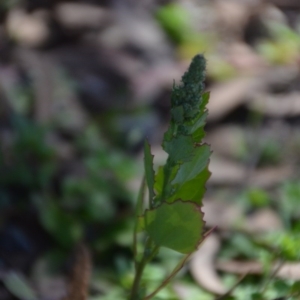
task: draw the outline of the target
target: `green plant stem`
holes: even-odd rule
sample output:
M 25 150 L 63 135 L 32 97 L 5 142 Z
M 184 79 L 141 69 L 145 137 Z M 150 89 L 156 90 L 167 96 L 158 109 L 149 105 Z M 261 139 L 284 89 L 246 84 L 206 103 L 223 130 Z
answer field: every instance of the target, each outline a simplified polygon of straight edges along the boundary
M 246 278 L 248 274 L 247 273 L 243 275 L 242 275 L 238 281 L 224 294 L 215 299 L 216 300 L 224 300 L 228 299 L 228 298 L 236 288 L 237 286 L 241 284 L 242 281 Z
M 262 289 L 261 294 L 265 294 L 266 290 L 267 290 L 268 286 L 272 280 L 276 275 L 282 267 L 284 263 L 284 261 L 283 260 L 279 262 L 278 266 L 276 266 L 276 268 L 272 271 L 271 271 L 269 275 L 266 279 L 265 283 Z
M 140 300 L 139 296 L 140 284 L 142 277 L 143 272 L 146 265 L 146 264 L 150 262 L 157 253 L 160 247 L 156 246 L 155 246 L 151 249 L 153 242 L 150 238 L 148 238 L 144 251 L 144 253 L 141 261 L 137 265 L 135 276 L 130 295 L 129 300 Z
M 133 239 L 133 249 L 135 268 L 137 272 L 137 240 L 138 222 L 139 214 L 142 213 L 143 203 L 145 192 L 146 185 L 145 182 L 145 175 L 142 180 L 141 185 L 139 191 L 136 207 L 135 216 L 135 221 Z
M 144 300 L 149 300 L 153 297 L 163 288 L 169 283 L 182 268 L 186 262 L 192 254 L 193 253 L 190 253 L 188 254 L 182 258 L 176 266 L 171 273 L 156 289 L 150 294 L 143 299 Z
M 191 252 L 183 257 L 177 264 L 173 270 L 167 278 L 150 294 L 144 298 L 142 299 L 145 300 L 149 300 L 153 297 L 171 281 L 182 268 L 186 262 L 190 257 L 193 253 L 194 252 Z M 201 243 L 210 235 L 212 231 L 214 231 L 216 227 L 213 227 L 207 232 L 203 235 L 203 239 Z M 156 249 L 152 252 L 152 254 L 151 259 L 146 262 L 146 263 L 150 261 L 157 252 Z M 136 300 L 139 298 L 132 298 L 134 299 L 129 299 L 131 300 L 135 299 Z M 200 247 L 201 244 L 200 243 L 198 247 Z M 158 246 L 157 249 L 159 248 Z
M 164 167 L 164 179 L 162 191 L 161 195 L 160 202 L 164 202 L 167 198 L 169 195 L 167 194 L 171 191 L 168 191 L 169 182 L 171 177 L 172 171 L 172 169 L 176 164 L 168 158 L 166 165 Z
M 161 196 L 160 202 L 164 201 L 167 197 L 167 186 L 171 173 L 171 169 L 167 167 L 169 165 L 165 164 L 167 165 L 164 168 L 164 179 L 162 191 Z
M 129 300 L 135 300 L 139 299 L 139 295 L 138 297 L 140 283 L 142 276 L 143 271 L 146 264 L 146 261 L 144 260 L 142 260 L 140 264 L 138 266 L 136 270 L 135 276 L 131 292 Z

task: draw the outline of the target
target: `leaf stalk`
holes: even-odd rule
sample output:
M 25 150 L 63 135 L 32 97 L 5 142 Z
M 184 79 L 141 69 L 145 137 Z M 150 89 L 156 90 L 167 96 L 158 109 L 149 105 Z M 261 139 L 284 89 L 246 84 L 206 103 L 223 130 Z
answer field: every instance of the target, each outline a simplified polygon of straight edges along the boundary
M 156 256 L 159 250 L 159 246 L 155 245 L 153 247 L 153 243 L 152 239 L 148 238 L 146 244 L 144 251 L 143 256 L 140 262 L 138 263 L 137 261 L 136 271 L 135 276 L 130 295 L 129 300 L 139 300 L 141 299 L 140 294 L 140 284 L 145 266 L 152 260 L 154 256 Z

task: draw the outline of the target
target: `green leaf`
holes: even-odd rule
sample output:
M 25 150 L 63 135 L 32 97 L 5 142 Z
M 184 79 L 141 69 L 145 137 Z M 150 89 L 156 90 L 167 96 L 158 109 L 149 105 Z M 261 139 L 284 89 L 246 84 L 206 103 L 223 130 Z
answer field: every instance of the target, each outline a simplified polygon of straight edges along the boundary
M 148 186 L 149 194 L 149 201 L 151 205 L 155 195 L 154 192 L 154 186 L 155 180 L 154 178 L 155 176 L 153 168 L 153 157 L 154 157 L 151 153 L 151 149 L 149 143 L 146 141 L 145 140 L 144 147 L 144 162 L 146 181 Z
M 168 154 L 169 154 L 169 158 L 173 161 L 179 163 L 188 161 L 192 159 L 194 150 L 194 145 L 193 140 L 191 136 L 185 136 L 181 135 L 171 139 L 170 141 L 164 141 L 163 146 L 163 147 Z
M 194 142 L 199 142 L 204 138 L 205 134 L 204 127 L 208 113 L 206 112 L 202 114 L 201 114 L 196 122 L 196 123 L 189 127 L 187 127 L 189 132 L 192 136 Z
M 159 8 L 156 14 L 156 17 L 158 21 L 163 28 L 172 39 L 174 41 L 178 43 L 183 42 L 186 38 L 186 34 L 189 30 L 189 24 L 190 18 L 187 10 L 183 7 L 175 3 L 170 3 L 172 4 L 165 5 Z
M 154 187 L 157 194 L 156 199 L 155 197 L 155 202 L 159 202 L 159 203 L 164 201 L 174 194 L 174 189 L 171 183 L 175 177 L 178 171 L 180 165 L 178 164 L 174 166 L 174 167 L 166 165 L 165 167 L 160 166 L 155 177 L 155 183 Z M 167 168 L 169 172 L 169 177 L 168 175 L 166 179 L 166 174 L 165 172 Z M 164 195 L 162 195 L 163 191 L 164 188 Z
M 35 203 L 39 211 L 39 215 L 41 223 L 46 230 L 55 237 L 58 242 L 64 247 L 68 248 L 71 247 L 82 238 L 83 231 L 83 227 L 73 215 L 64 211 L 63 209 L 58 206 L 58 204 L 51 200 L 44 198 L 42 202 L 41 199 L 35 199 Z
M 210 153 L 210 150 L 208 145 L 202 145 L 202 146 L 195 148 L 193 160 L 183 163 L 180 167 L 173 181 L 171 182 L 174 184 L 181 184 L 190 180 L 194 178 L 208 165 Z
M 202 172 L 192 179 L 181 184 L 177 186 L 177 188 L 174 193 L 171 197 L 167 199 L 167 202 L 172 202 L 178 199 L 180 199 L 184 201 L 191 201 L 197 203 L 199 206 L 202 202 L 202 199 L 205 192 L 206 191 L 205 184 L 209 178 L 211 174 L 207 166 Z
M 138 216 L 137 219 L 137 223 L 136 232 L 139 233 L 145 230 L 145 220 L 144 216 Z
M 171 113 L 176 124 L 177 123 L 182 123 L 184 120 L 184 111 L 182 106 L 178 106 L 174 108 L 172 108 Z
M 184 163 L 180 165 L 175 177 L 173 181 L 171 182 L 173 193 L 170 198 L 166 199 L 169 203 L 179 199 L 187 201 L 192 201 L 200 205 L 202 201 L 203 194 L 205 193 L 205 184 L 210 176 L 210 172 L 208 171 L 208 167 L 210 152 L 209 145 L 203 145 L 196 148 L 195 151 L 195 155 L 191 161 Z
M 293 283 L 290 289 L 290 293 L 293 294 L 298 293 L 296 294 L 300 294 L 300 281 L 297 281 Z
M 199 206 L 191 202 L 184 202 L 179 200 L 170 204 L 165 203 L 154 209 L 150 210 L 146 210 L 145 217 L 145 229 L 148 234 L 158 246 L 163 246 L 185 254 L 195 251 L 203 238 L 203 225 L 204 227 L 203 215 Z
M 206 92 L 202 94 L 202 100 L 200 106 L 200 110 L 201 112 L 205 110 L 207 104 L 208 104 L 210 96 L 210 92 Z
M 155 178 L 154 190 L 156 191 L 157 195 L 160 195 L 162 191 L 163 187 L 164 179 L 164 170 L 163 166 L 159 166 L 159 167 L 156 173 Z
M 196 122 L 190 126 L 187 126 L 188 132 L 192 135 L 193 139 L 193 141 L 197 143 L 201 141 L 204 138 L 205 134 L 204 128 L 206 121 L 208 113 L 207 109 L 206 111 L 205 109 L 207 104 L 209 100 L 210 94 L 211 93 L 207 92 L 202 95 L 201 105 L 200 103 L 199 111 L 200 111 L 197 117 L 196 118 Z
M 205 135 L 204 127 L 208 113 L 206 109 L 210 93 L 203 93 L 206 61 L 202 55 L 197 55 L 194 58 L 188 70 L 182 78 L 181 84 L 175 85 L 174 83 L 171 101 L 172 106 L 170 126 L 164 136 L 163 145 L 163 149 L 169 154 L 167 162 L 163 169 L 159 169 L 159 173 L 156 176 L 155 189 L 158 193 L 156 198 L 157 202 L 162 202 L 166 201 L 170 203 L 178 199 L 186 201 L 192 201 L 200 205 L 205 189 L 205 184 L 210 175 L 208 167 L 210 152 L 208 145 L 198 146 Z

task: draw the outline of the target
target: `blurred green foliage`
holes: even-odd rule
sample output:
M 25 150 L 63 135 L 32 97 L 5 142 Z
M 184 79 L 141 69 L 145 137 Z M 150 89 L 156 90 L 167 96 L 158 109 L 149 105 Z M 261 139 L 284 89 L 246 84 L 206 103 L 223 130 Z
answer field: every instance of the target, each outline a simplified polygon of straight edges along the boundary
M 207 72 L 208 76 L 217 81 L 227 80 L 237 75 L 235 68 L 220 55 L 217 53 L 217 36 L 212 32 L 204 32 L 195 27 L 193 23 L 194 17 L 183 5 L 176 3 L 170 3 L 159 8 L 156 13 L 157 20 L 171 41 L 176 45 L 176 49 L 179 56 L 184 59 L 190 59 L 198 53 L 205 53 L 208 61 L 208 65 Z
M 0 183 L 1 189 L 0 206 L 3 211 L 12 208 L 19 210 L 19 214 L 24 214 L 33 209 L 37 211 L 41 226 L 52 235 L 55 240 L 65 249 L 69 249 L 84 236 L 91 226 L 99 226 L 111 222 L 121 229 L 128 220 L 126 216 L 126 210 L 130 215 L 131 207 L 131 196 L 126 184 L 136 173 L 137 168 L 131 159 L 123 153 L 113 149 L 105 143 L 98 129 L 94 125 L 88 128 L 76 138 L 73 144 L 78 155 L 75 161 L 71 162 L 71 169 L 78 168 L 79 171 L 63 171 L 64 167 L 61 163 L 57 148 L 51 144 L 49 137 L 53 133 L 53 129 L 40 126 L 22 117 L 16 117 L 9 132 L 7 144 L 3 145 L 0 152 Z M 104 246 L 106 237 L 113 241 L 109 234 L 110 229 L 106 228 L 101 238 Z M 113 237 L 117 233 L 112 230 Z M 109 244 L 103 247 L 109 247 Z
M 181 5 L 176 3 L 170 3 L 159 8 L 156 13 L 156 17 L 161 26 L 169 37 L 177 46 L 177 50 L 179 55 L 185 59 L 189 59 L 199 53 L 205 53 L 209 52 L 214 46 L 214 37 L 210 34 L 206 34 L 195 29 L 192 23 L 192 19 L 188 10 Z
M 62 170 L 64 163 L 59 156 L 56 146 L 51 144 L 49 136 L 59 134 L 55 125 L 41 126 L 36 124 L 29 118 L 33 97 L 32 90 L 20 85 L 11 91 L 12 106 L 17 115 L 13 117 L 5 140 L 0 147 L 0 209 L 3 213 L 0 223 L 4 224 L 8 216 L 4 213 L 11 210 L 19 214 L 26 214 L 33 209 L 38 215 L 40 224 L 53 239 L 56 249 L 70 250 L 76 242 L 87 236 L 91 246 L 97 253 L 107 250 L 114 251 L 121 249 L 113 259 L 109 269 L 101 270 L 97 269 L 93 284 L 102 292 L 89 298 L 95 300 L 116 300 L 125 298 L 133 278 L 133 267 L 130 251 L 132 222 L 131 218 L 132 196 L 127 187 L 128 181 L 136 175 L 140 169 L 132 159 L 121 150 L 117 150 L 106 141 L 97 125 L 91 125 L 70 140 L 76 156 L 74 168 L 79 167 L 79 172 Z M 246 278 L 227 299 L 278 299 L 291 296 L 287 299 L 299 299 L 300 291 L 300 283 L 296 281 L 271 278 L 271 267 L 277 259 L 284 261 L 299 261 L 300 211 L 299 207 L 300 191 L 299 180 L 285 182 L 273 193 L 266 189 L 256 187 L 244 189 L 238 200 L 242 202 L 246 212 L 252 212 L 265 207 L 275 207 L 285 225 L 283 231 L 254 236 L 235 230 L 225 236 L 221 256 L 234 259 L 255 259 L 263 263 L 265 269 L 263 274 Z M 215 37 L 196 30 L 193 26 L 189 12 L 177 3 L 172 3 L 158 8 L 156 15 L 157 20 L 175 46 L 180 57 L 189 58 L 199 52 L 209 52 L 215 50 Z M 272 37 L 258 42 L 257 49 L 271 64 L 291 64 L 298 60 L 300 47 L 300 37 L 297 32 L 282 24 L 270 23 L 269 28 Z M 139 111 L 125 116 L 123 112 L 108 116 L 108 133 L 124 147 L 129 148 L 139 143 L 143 137 L 143 126 L 148 122 L 151 126 L 156 122 L 149 111 Z M 159 254 L 157 260 L 146 268 L 144 281 L 151 289 L 155 288 L 178 258 L 173 252 L 163 250 Z M 281 144 L 271 139 L 265 139 L 256 145 L 259 149 L 258 165 L 272 165 L 280 163 L 283 157 Z M 208 75 L 217 81 L 224 80 L 237 75 L 235 68 L 218 55 L 209 54 Z M 194 284 L 190 277 L 180 278 L 180 282 L 186 289 L 189 299 L 211 300 L 216 298 Z M 179 299 L 171 285 L 158 294 L 154 299 Z M 6 11 L 21 1 L 17 0 L 0 0 L 0 10 Z M 238 276 L 222 274 L 224 282 L 230 287 L 238 280 Z M 245 159 L 250 156 L 251 146 L 247 152 L 244 145 L 240 156 Z M 58 252 L 52 251 L 52 257 L 56 257 Z M 263 279 L 270 279 L 265 285 Z M 144 245 L 141 239 L 139 246 Z
M 285 224 L 287 228 L 292 228 L 294 224 L 295 229 L 299 230 L 300 228 L 300 224 L 299 220 L 300 212 L 299 204 L 300 194 L 300 184 L 298 180 L 291 180 L 283 183 L 280 190 L 280 200 L 278 201 L 279 209 L 280 212 L 286 224 Z
M 157 19 L 166 32 L 172 40 L 176 43 L 180 44 L 186 41 L 186 33 L 189 33 L 190 27 L 190 22 L 189 13 L 183 7 L 179 5 L 174 3 L 169 4 L 159 8 L 156 15 Z
M 7 141 L 6 149 L 2 149 L 0 153 L 0 158 L 1 174 L 0 180 L 3 187 L 11 185 L 25 187 L 28 189 L 40 189 L 47 186 L 55 169 L 55 156 L 54 149 L 45 143 L 45 129 L 36 126 L 31 122 L 22 118 L 14 118 L 12 128 L 11 136 L 7 136 L 12 140 Z
M 4 9 L 7 10 L 15 6 L 21 2 L 21 0 L 2 0 L 0 3 L 0 9 Z
M 265 207 L 269 206 L 270 202 L 270 197 L 267 191 L 257 188 L 252 188 L 247 191 L 247 195 L 248 201 L 251 206 L 255 208 Z
M 295 62 L 299 56 L 300 46 L 300 36 L 298 32 L 296 32 L 287 26 L 279 23 L 271 22 L 267 25 L 271 34 L 271 39 L 262 40 L 257 46 L 258 51 L 270 62 L 276 64 L 290 64 Z

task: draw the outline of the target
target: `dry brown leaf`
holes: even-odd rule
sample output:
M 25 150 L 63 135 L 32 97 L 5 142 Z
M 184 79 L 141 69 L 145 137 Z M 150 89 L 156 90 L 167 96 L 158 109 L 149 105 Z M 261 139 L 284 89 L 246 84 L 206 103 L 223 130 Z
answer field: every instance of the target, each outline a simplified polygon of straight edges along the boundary
M 82 3 L 59 3 L 55 8 L 55 12 L 57 20 L 64 26 L 69 29 L 76 30 L 84 28 L 89 29 L 97 28 L 101 26 L 109 20 L 110 16 L 109 11 L 97 5 L 86 4 Z
M 298 71 L 297 66 L 290 66 L 286 67 L 271 68 L 266 70 L 263 68 L 250 76 L 246 76 L 233 79 L 230 81 L 218 84 L 210 88 L 211 94 L 210 100 L 208 106 L 209 113 L 208 118 L 209 121 L 216 121 L 220 119 L 247 100 L 252 100 L 256 94 L 259 94 L 272 86 L 289 82 L 297 77 Z
M 212 199 L 203 199 L 203 206 L 202 210 L 204 214 L 204 219 L 208 227 L 214 227 L 216 226 L 221 229 L 229 229 L 234 227 L 235 223 L 243 217 L 243 213 L 241 208 L 233 203 L 229 203 L 224 201 L 220 201 Z
M 254 261 L 247 261 L 243 262 L 239 261 L 217 261 L 216 263 L 216 267 L 218 270 L 230 273 L 241 274 L 247 274 L 245 273 L 252 274 L 261 274 L 262 272 L 262 265 L 260 262 Z
M 231 160 L 225 159 L 218 157 L 213 154 L 210 162 L 209 169 L 210 170 L 212 174 L 208 183 L 209 184 L 236 184 L 244 182 L 246 178 L 247 174 L 247 170 L 242 164 L 235 162 Z
M 254 261 L 217 261 L 216 266 L 218 270 L 230 273 L 239 274 L 255 274 L 259 275 L 263 273 L 263 267 L 262 263 Z M 275 277 L 283 279 L 300 280 L 300 262 L 290 263 L 285 263 L 275 262 L 272 269 L 275 274 Z
M 239 207 L 235 202 L 231 203 L 227 201 L 220 201 L 212 199 L 204 199 L 202 211 L 204 212 L 204 219 L 208 227 L 213 227 L 217 226 L 220 230 L 226 230 L 236 228 L 240 229 L 250 233 L 257 233 L 268 232 L 280 229 L 282 229 L 283 225 L 281 220 L 277 213 L 269 208 L 260 209 L 249 216 L 245 216 L 241 207 Z
M 229 158 L 236 159 L 241 157 L 241 152 L 246 146 L 245 130 L 241 126 L 233 125 L 223 125 L 222 125 L 213 130 L 208 132 L 205 141 L 210 145 L 215 155 L 223 155 Z
M 253 101 L 249 102 L 249 108 L 258 112 L 264 115 L 274 117 L 289 117 L 298 116 L 300 113 L 300 92 L 290 92 L 292 93 L 277 95 L 271 95 L 264 93 L 257 95 Z
M 217 14 L 218 21 L 219 25 L 222 30 L 226 30 L 226 33 L 232 35 L 236 36 L 240 36 L 250 16 L 252 15 L 253 11 L 259 2 L 255 0 L 255 2 L 230 0 L 225 1 L 219 0 L 215 0 L 217 1 L 213 1 L 215 13 Z
M 142 11 L 133 13 L 128 10 L 116 10 L 115 13 L 114 24 L 101 33 L 99 38 L 103 43 L 105 45 L 109 45 L 116 49 L 125 45 L 137 46 L 141 51 L 145 51 L 154 58 L 156 58 L 169 54 L 171 49 L 166 40 L 166 38 L 158 24 L 147 11 Z
M 226 293 L 227 289 L 223 284 L 216 272 L 214 263 L 215 257 L 219 250 L 220 244 L 219 238 L 214 234 L 210 234 L 204 241 L 203 243 L 193 256 L 190 262 L 190 271 L 194 279 L 200 286 L 209 291 L 215 294 L 220 295 Z
M 269 208 L 265 208 L 258 211 L 247 217 L 244 225 L 245 229 L 249 232 L 255 233 L 268 232 L 284 228 L 281 220 L 277 213 L 273 210 Z
M 250 186 L 263 187 L 265 188 L 275 186 L 273 185 L 279 184 L 283 180 L 292 176 L 293 172 L 293 168 L 290 166 L 286 166 L 266 167 L 259 169 L 253 171 L 240 163 L 227 159 L 222 158 L 217 156 L 213 154 L 210 162 L 209 169 L 212 174 L 208 184 L 212 184 L 235 185 L 247 183 Z
M 230 64 L 236 68 L 239 72 L 240 73 L 241 72 L 245 74 L 257 73 L 258 70 L 263 70 L 267 67 L 266 63 L 261 56 L 258 55 L 250 46 L 243 42 L 236 42 L 229 45 L 228 46 L 227 55 L 227 59 Z
M 296 80 L 299 75 L 299 69 L 296 63 L 295 65 L 281 66 L 275 66 L 271 68 L 261 76 L 261 80 L 265 81 L 267 87 L 276 87 L 284 85 L 289 85 L 292 81 Z
M 287 166 L 270 167 L 266 167 L 261 169 L 259 169 L 254 172 L 251 175 L 249 179 L 249 185 L 254 186 L 268 188 L 266 187 L 271 187 L 280 183 L 287 178 L 290 178 L 293 174 L 293 169 L 292 167 L 287 165 Z
M 169 62 L 163 62 L 158 65 L 143 71 L 138 72 L 137 71 L 132 79 L 132 83 L 131 83 L 134 99 L 139 102 L 151 99 L 151 100 L 155 99 L 155 96 L 162 92 L 163 89 L 171 88 L 171 84 L 173 80 L 179 82 L 182 71 L 180 66 Z
M 25 10 L 19 9 L 13 9 L 9 11 L 6 22 L 6 26 L 8 33 L 12 38 L 16 40 L 22 45 L 32 47 L 38 47 L 44 45 L 50 36 L 49 28 L 47 23 L 48 15 L 48 11 L 36 11 L 30 14 L 28 14 Z
M 179 282 L 175 282 L 177 283 L 174 283 L 173 288 L 179 298 L 180 299 L 184 300 L 185 299 L 190 299 L 190 292 L 188 287 L 183 284 Z
M 243 103 L 253 94 L 253 91 L 258 90 L 258 88 L 261 84 L 261 80 L 254 76 L 252 77 L 247 77 L 237 78 L 232 80 L 228 82 L 217 84 L 210 89 L 211 93 L 210 102 L 209 100 L 208 107 L 209 112 L 208 119 L 210 121 L 215 121 L 220 119 L 234 109 Z

